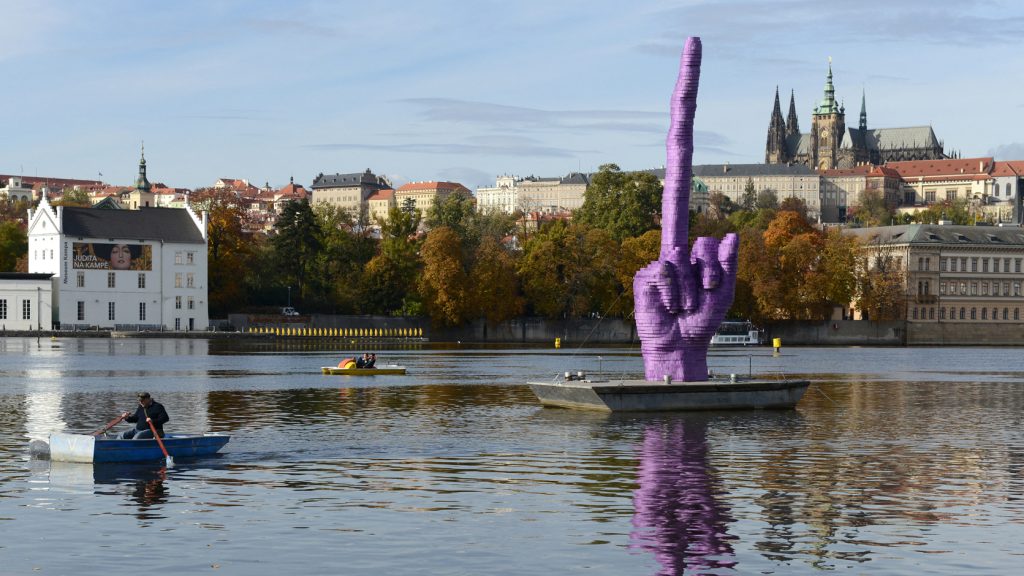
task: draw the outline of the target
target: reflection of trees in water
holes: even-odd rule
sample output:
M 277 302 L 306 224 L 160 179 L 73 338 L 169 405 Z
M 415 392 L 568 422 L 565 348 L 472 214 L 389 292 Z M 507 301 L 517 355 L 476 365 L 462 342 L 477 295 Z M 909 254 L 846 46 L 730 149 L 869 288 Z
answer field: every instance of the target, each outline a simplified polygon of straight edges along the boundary
M 727 524 L 733 520 L 724 505 L 715 496 L 721 491 L 709 468 L 705 422 L 676 421 L 649 427 L 645 432 L 638 474 L 639 487 L 634 494 L 635 511 L 633 521 L 636 530 L 631 534 L 634 546 L 654 553 L 662 567 L 660 574 L 702 573 L 709 570 L 730 568 L 736 565 L 730 541 L 736 537 L 727 534 Z

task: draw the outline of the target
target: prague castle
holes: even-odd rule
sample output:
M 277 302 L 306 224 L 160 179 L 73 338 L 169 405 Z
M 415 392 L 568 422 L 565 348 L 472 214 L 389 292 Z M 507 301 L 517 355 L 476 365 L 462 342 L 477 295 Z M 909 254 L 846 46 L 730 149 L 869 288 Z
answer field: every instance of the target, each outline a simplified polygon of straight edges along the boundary
M 865 97 L 863 93 L 858 127 L 854 128 L 846 125 L 844 105 L 836 100 L 830 61 L 823 99 L 813 110 L 810 133 L 800 133 L 794 98 L 792 92 L 787 118 L 783 120 L 777 88 L 767 138 L 765 162 L 769 164 L 802 164 L 814 169 L 823 170 L 852 167 L 867 163 L 878 165 L 893 161 L 930 160 L 946 158 L 942 142 L 938 140 L 930 126 L 919 126 L 896 128 L 868 128 Z

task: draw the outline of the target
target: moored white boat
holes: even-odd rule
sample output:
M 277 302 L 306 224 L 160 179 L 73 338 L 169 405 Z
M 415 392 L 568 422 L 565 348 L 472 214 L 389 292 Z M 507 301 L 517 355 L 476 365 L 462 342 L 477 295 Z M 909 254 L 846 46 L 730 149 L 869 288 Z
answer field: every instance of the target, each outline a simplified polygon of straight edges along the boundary
M 721 323 L 710 343 L 711 346 L 737 346 L 760 345 L 760 332 L 750 321 L 726 321 Z

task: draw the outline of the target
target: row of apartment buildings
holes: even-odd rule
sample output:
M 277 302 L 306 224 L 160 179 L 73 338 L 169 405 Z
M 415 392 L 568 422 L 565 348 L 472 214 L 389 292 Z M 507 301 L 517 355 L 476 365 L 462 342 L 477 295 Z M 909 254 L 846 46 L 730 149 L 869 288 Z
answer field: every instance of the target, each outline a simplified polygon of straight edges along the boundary
M 967 200 L 978 219 L 999 223 L 1024 223 L 1024 161 L 997 161 L 990 157 L 890 162 L 880 166 L 868 164 L 842 169 L 815 170 L 803 164 L 719 164 L 694 166 L 690 209 L 705 211 L 711 194 L 719 193 L 740 204 L 749 182 L 756 192 L 772 190 L 780 201 L 792 197 L 803 200 L 811 218 L 824 223 L 848 222 L 867 191 L 875 191 L 902 212 L 913 212 L 942 201 Z M 249 211 L 249 227 L 270 231 L 284 205 L 295 199 L 327 204 L 373 220 L 385 220 L 391 209 L 411 205 L 425 214 L 435 204 L 454 193 L 474 198 L 479 211 L 521 212 L 528 215 L 559 215 L 566 217 L 582 206 L 591 176 L 580 172 L 554 178 L 499 176 L 493 187 L 479 187 L 475 194 L 460 183 L 443 181 L 413 182 L 395 188 L 388 179 L 369 170 L 359 173 L 317 175 L 309 191 L 293 181 L 279 189 L 254 186 L 245 180 L 219 179 L 212 188 L 234 191 Z M 189 201 L 190 190 L 149 184 L 143 155 L 135 187 L 112 187 L 97 181 L 0 176 L 0 197 L 37 200 L 46 186 L 78 187 L 89 191 L 94 204 L 133 209 L 144 207 L 184 207 Z M 664 181 L 664 168 L 646 171 Z
M 444 181 L 413 182 L 402 185 L 396 189 L 386 177 L 375 175 L 369 168 L 361 173 L 335 174 L 330 175 L 320 174 L 313 180 L 311 201 L 315 204 L 327 204 L 349 212 L 354 215 L 367 215 L 370 221 L 379 220 L 385 221 L 391 209 L 410 206 L 419 210 L 424 215 L 436 204 L 453 194 L 471 198 L 473 193 L 460 183 Z
M 988 226 L 960 226 L 942 223 L 931 225 L 919 224 L 847 229 L 847 233 L 859 238 L 872 267 L 891 271 L 903 277 L 903 296 L 896 314 L 906 321 L 906 342 L 912 344 L 1024 344 L 1024 228 L 1017 225 Z M 850 320 L 868 319 L 859 310 L 851 309 Z

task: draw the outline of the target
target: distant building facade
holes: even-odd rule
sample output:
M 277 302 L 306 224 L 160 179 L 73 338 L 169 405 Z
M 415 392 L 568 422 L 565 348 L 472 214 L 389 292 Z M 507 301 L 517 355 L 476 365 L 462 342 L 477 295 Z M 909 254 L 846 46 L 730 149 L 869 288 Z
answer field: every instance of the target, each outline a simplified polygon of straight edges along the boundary
M 997 330 L 996 324 L 1021 322 L 1024 309 L 1024 294 L 1022 288 L 1024 257 L 1024 232 L 1020 227 L 933 225 L 911 225 L 850 229 L 846 232 L 859 238 L 872 266 L 876 266 L 884 260 L 904 275 L 904 312 L 906 321 L 922 323 L 945 323 L 982 324 L 992 330 Z M 861 319 L 861 314 L 855 314 L 854 319 Z
M 495 210 L 509 214 L 513 212 L 555 214 L 571 212 L 583 206 L 586 190 L 590 182 L 590 175 L 574 172 L 562 177 L 539 178 L 534 176 L 524 177 L 505 175 L 497 177 L 495 187 L 479 187 L 476 192 L 477 210 L 483 212 Z
M 389 188 L 380 190 L 376 192 L 368 198 L 368 207 L 370 220 L 373 224 L 378 221 L 387 222 L 391 209 L 397 207 L 395 196 L 395 190 Z
M 368 169 L 362 173 L 336 174 L 330 175 L 318 174 L 312 185 L 312 204 L 328 204 L 347 211 L 356 216 L 360 215 L 364 210 L 368 209 L 367 200 L 375 193 L 381 190 L 393 188 L 384 176 L 377 176 Z
M 527 177 L 518 182 L 517 206 L 525 212 L 538 212 L 550 214 L 565 212 L 571 212 L 581 207 L 585 199 L 585 193 L 590 180 L 587 175 L 577 172 L 558 178 L 545 178 Z
M 709 194 L 721 193 L 737 204 L 741 204 L 748 181 L 752 182 L 755 192 L 773 191 L 780 202 L 789 197 L 801 198 L 806 204 L 809 218 L 818 219 L 821 209 L 818 173 L 803 165 L 726 164 L 694 165 L 692 169 L 691 197 L 690 210 L 701 212 L 707 208 Z M 664 168 L 650 171 L 664 184 Z
M 942 142 L 937 139 L 931 126 L 869 129 L 867 122 L 866 97 L 863 93 L 858 127 L 846 126 L 845 106 L 836 99 L 830 62 L 822 101 L 813 110 L 810 133 L 800 133 L 795 102 L 795 94 L 791 93 L 788 117 L 784 120 L 777 89 L 767 135 L 765 164 L 802 164 L 818 170 L 827 170 L 839 168 L 851 168 L 863 163 L 880 164 L 897 161 L 946 159 Z
M 511 214 L 518 209 L 518 183 L 522 179 L 509 175 L 502 175 L 497 177 L 495 187 L 481 187 L 476 190 L 477 211 L 482 212 L 489 212 L 494 211 Z
M 394 191 L 394 202 L 397 207 L 402 208 L 409 202 L 425 216 L 431 208 L 453 194 L 461 195 L 467 198 L 472 198 L 473 196 L 469 189 L 460 183 L 443 181 L 432 181 L 428 182 L 413 182 L 402 185 Z

